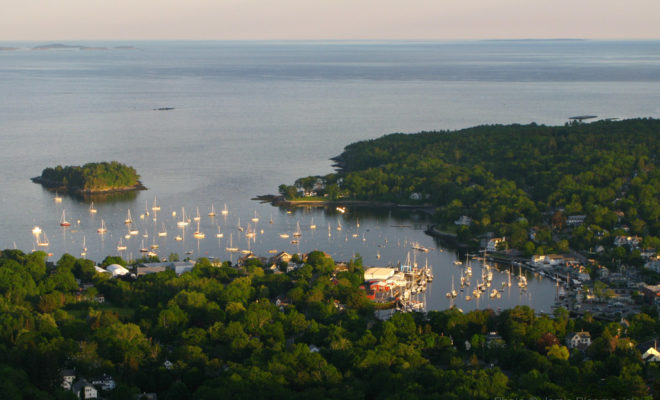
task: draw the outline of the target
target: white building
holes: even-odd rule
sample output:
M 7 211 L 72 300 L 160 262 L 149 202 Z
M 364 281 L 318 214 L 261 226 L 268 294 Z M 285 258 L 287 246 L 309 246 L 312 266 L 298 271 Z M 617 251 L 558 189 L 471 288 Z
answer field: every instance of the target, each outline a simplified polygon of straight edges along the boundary
M 458 220 L 454 221 L 454 224 L 457 225 L 462 225 L 467 226 L 471 225 L 473 219 L 468 216 L 462 215 Z
M 118 264 L 112 264 L 108 266 L 107 265 L 106 270 L 110 273 L 111 273 L 113 278 L 118 276 L 122 276 L 128 274 L 130 271 L 124 267 Z
M 591 342 L 591 337 L 589 332 L 583 331 L 578 332 L 574 332 L 570 333 L 566 336 L 566 344 L 569 349 L 573 349 L 577 348 L 578 349 L 583 350 L 590 346 Z
M 396 273 L 395 269 L 391 268 L 372 267 L 367 269 L 364 273 L 364 277 L 365 281 L 379 280 L 386 280 L 392 277 Z
M 568 216 L 566 220 L 566 224 L 569 226 L 576 226 L 580 225 L 585 222 L 586 216 L 587 215 L 570 215 L 572 216 Z
M 98 394 L 97 389 L 87 381 L 85 379 L 81 379 L 72 386 L 72 390 L 76 396 L 80 399 L 98 399 Z
M 74 381 L 76 376 L 75 372 L 71 369 L 65 369 L 61 371 L 62 380 L 61 387 L 65 389 L 66 390 L 71 390 L 73 382 Z
M 498 251 L 498 248 L 501 243 L 505 243 L 506 242 L 506 238 L 501 237 L 503 238 L 493 238 L 489 240 L 487 244 L 486 249 L 488 252 L 493 252 Z

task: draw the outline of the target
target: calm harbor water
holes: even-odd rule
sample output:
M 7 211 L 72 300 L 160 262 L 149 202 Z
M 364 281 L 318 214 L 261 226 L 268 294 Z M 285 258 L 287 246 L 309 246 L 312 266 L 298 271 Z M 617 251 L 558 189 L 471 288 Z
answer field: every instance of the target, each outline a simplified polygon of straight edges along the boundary
M 457 285 L 461 267 L 454 265 L 455 255 L 422 232 L 428 222 L 425 216 L 385 210 L 350 210 L 346 215 L 323 209 L 299 209 L 292 213 L 250 200 L 255 195 L 275 192 L 279 183 L 292 183 L 297 177 L 332 172 L 330 157 L 338 155 L 346 144 L 395 132 L 458 128 L 491 123 L 520 123 L 563 124 L 572 115 L 593 114 L 602 117 L 658 117 L 660 113 L 660 42 L 540 41 L 477 41 L 473 42 L 192 42 L 68 43 L 94 46 L 132 45 L 134 49 L 84 50 L 29 50 L 40 43 L 0 43 L 0 47 L 15 47 L 19 49 L 0 51 L 0 77 L 4 101 L 0 106 L 0 167 L 2 172 L 0 247 L 31 251 L 35 244 L 32 228 L 39 225 L 48 236 L 53 260 L 66 252 L 79 257 L 84 239 L 88 258 L 98 260 L 116 253 L 120 238 L 127 247 L 123 257 L 140 257 L 139 249 L 157 244 L 159 256 L 175 253 L 235 260 L 241 253 L 227 253 L 228 244 L 266 256 L 269 250 L 303 251 L 325 250 L 338 260 L 347 260 L 359 252 L 367 265 L 393 265 L 415 255 L 409 245 L 414 241 L 433 250 L 417 254 L 418 264 L 430 263 L 436 278 L 426 297 L 429 310 L 446 308 L 453 275 Z M 113 159 L 136 167 L 149 191 L 106 199 L 95 199 L 96 215 L 89 212 L 89 201 L 65 196 L 60 204 L 53 201 L 54 194 L 28 180 L 49 165 L 72 165 Z M 523 294 L 513 288 L 498 300 L 466 301 L 459 296 L 456 304 L 465 310 L 477 307 L 507 308 L 520 303 L 548 311 L 556 290 L 553 283 L 530 277 L 529 290 Z M 202 240 L 193 239 L 196 221 L 181 229 L 176 227 L 183 207 L 192 218 L 199 207 Z M 124 221 L 130 209 L 140 234 L 124 238 L 128 231 Z M 299 223 L 302 235 L 297 246 L 279 235 L 293 233 Z M 256 238 L 249 243 L 237 225 L 244 227 L 256 228 Z M 226 202 L 230 214 L 207 217 L 212 203 L 218 212 Z M 61 229 L 58 221 L 64 209 L 73 226 Z M 95 232 L 103 219 L 109 232 L 102 236 Z M 150 209 L 155 197 L 162 209 L 156 216 Z M 494 288 L 507 276 L 496 273 Z M 170 111 L 153 111 L 160 107 L 175 107 Z

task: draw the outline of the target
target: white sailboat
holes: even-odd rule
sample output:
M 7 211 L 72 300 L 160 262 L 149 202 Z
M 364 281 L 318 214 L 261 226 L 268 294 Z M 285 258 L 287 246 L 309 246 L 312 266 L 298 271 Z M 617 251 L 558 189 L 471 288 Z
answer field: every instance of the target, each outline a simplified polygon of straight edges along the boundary
M 216 216 L 216 214 L 213 203 L 212 203 L 211 207 L 211 211 L 207 214 L 212 217 Z
M 231 253 L 236 252 L 240 249 L 233 247 L 233 234 L 230 234 L 230 242 L 229 247 L 226 248 L 226 251 Z
M 154 202 L 152 208 L 153 211 L 160 211 L 161 207 L 157 205 L 156 195 L 154 198 Z
M 43 239 L 42 241 L 38 235 L 37 240 L 37 246 L 44 247 L 50 246 L 49 245 L 49 241 L 45 232 L 44 230 L 43 233 Z
M 132 216 L 131 215 L 130 208 L 127 212 L 127 217 L 125 221 L 125 224 L 132 224 L 133 222 Z
M 205 234 L 204 233 L 200 231 L 200 222 L 201 221 L 197 220 L 197 230 L 193 233 L 193 237 L 197 239 L 201 239 L 205 238 Z
M 222 215 L 228 215 L 228 211 L 226 203 L 225 202 L 223 210 L 221 212 Z
M 244 228 L 241 226 L 240 221 L 240 217 L 238 217 L 237 224 L 237 229 L 242 232 L 244 231 Z
M 87 253 L 86 240 L 85 236 L 83 236 L 82 250 L 80 254 L 81 258 L 82 257 L 86 256 Z
M 107 232 L 107 228 L 106 227 L 103 218 L 101 221 L 101 227 L 97 229 L 97 233 L 101 234 L 105 234 Z
M 122 243 L 122 239 L 120 237 L 120 240 L 117 246 L 117 251 L 124 251 L 128 248 Z
M 199 222 L 201 218 L 200 216 L 199 209 L 197 206 L 197 210 L 196 208 L 197 213 L 195 217 L 193 219 L 198 222 L 198 220 Z
M 148 253 L 149 251 L 149 249 L 144 246 L 144 240 L 142 240 L 141 245 L 141 247 L 139 251 L 142 253 Z
M 301 236 L 301 230 L 300 226 L 299 221 L 297 223 L 296 230 L 293 234 L 293 236 L 297 238 Z
M 337 231 L 341 231 L 342 229 L 341 223 L 339 219 L 337 219 L 337 224 L 338 224 L 336 228 Z
M 259 218 L 258 218 L 256 210 L 254 212 L 254 216 L 251 220 L 251 221 L 256 223 L 257 222 L 259 221 Z
M 92 201 L 89 208 L 89 212 L 92 213 L 97 213 L 97 209 L 94 206 L 94 202 Z
M 165 224 L 163 222 L 162 226 L 162 230 L 158 232 L 158 236 L 160 237 L 164 237 L 167 236 L 167 232 L 165 228 Z
M 313 230 L 314 230 L 318 227 L 314 224 L 314 220 L 313 217 L 312 217 L 310 225 L 310 229 Z
M 55 191 L 55 195 L 54 200 L 56 203 L 61 203 L 62 201 L 62 197 L 59 196 L 57 191 Z
M 69 221 L 66 220 L 65 210 L 63 209 L 61 218 L 59 224 L 63 227 L 67 227 L 71 225 Z
M 223 238 L 224 235 L 223 234 L 221 231 L 219 224 L 218 226 L 218 232 L 216 233 L 216 237 L 219 238 Z
M 190 223 L 186 220 L 185 215 L 185 210 L 182 206 L 182 218 L 181 220 L 177 222 L 177 226 L 180 227 L 184 227 L 188 225 Z

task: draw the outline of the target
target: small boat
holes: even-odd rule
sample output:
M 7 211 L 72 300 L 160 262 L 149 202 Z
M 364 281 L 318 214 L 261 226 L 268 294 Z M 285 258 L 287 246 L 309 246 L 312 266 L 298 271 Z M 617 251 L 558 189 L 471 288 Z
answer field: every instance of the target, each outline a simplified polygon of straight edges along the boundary
M 130 208 L 127 213 L 127 219 L 125 220 L 125 224 L 129 225 L 133 223 L 133 220 L 131 215 Z
M 223 210 L 221 212 L 222 215 L 228 215 L 228 211 L 226 203 L 225 202 Z
M 341 223 L 338 219 L 337 223 L 338 221 L 338 224 L 336 228 L 337 231 L 341 231 L 342 229 Z
M 414 251 L 415 250 L 426 253 L 429 252 L 429 249 L 422 246 L 418 243 L 417 242 L 413 242 L 411 245 Z
M 251 221 L 256 223 L 257 222 L 259 221 L 259 218 L 258 218 L 256 210 L 254 212 L 254 216 L 251 220 Z
M 183 207 L 182 208 L 182 218 L 181 220 L 177 222 L 177 226 L 180 227 L 184 227 L 188 225 L 189 223 L 185 218 L 185 211 Z
M 85 235 L 83 238 L 82 250 L 80 254 L 81 258 L 82 257 L 86 256 L 87 252 L 86 241 Z
M 49 241 L 45 232 L 43 232 L 43 240 L 40 240 L 39 235 L 38 234 L 37 241 L 37 246 L 44 247 L 50 246 L 49 245 Z
M 142 253 L 146 253 L 149 252 L 149 249 L 144 246 L 144 240 L 142 240 L 141 245 L 141 247 L 139 251 Z
M 224 236 L 222 232 L 221 234 L 220 226 L 218 224 L 218 232 L 216 233 L 216 237 L 218 238 L 222 238 Z
M 301 236 L 301 231 L 299 222 L 297 222 L 297 225 L 296 230 L 293 234 L 293 236 L 297 238 Z
M 60 221 L 60 226 L 65 227 L 67 227 L 71 225 L 69 221 L 66 220 L 65 211 L 66 210 L 63 210 L 62 215 Z
M 107 228 L 106 227 L 103 218 L 101 221 L 101 227 L 97 229 L 97 233 L 101 234 L 105 234 L 107 232 Z
M 161 231 L 158 232 L 158 236 L 160 237 L 164 237 L 167 236 L 167 232 L 165 228 L 165 224 L 163 222 L 162 227 L 163 227 Z
M 35 235 L 39 235 L 42 231 L 40 227 L 39 226 L 35 226 L 32 230 L 32 234 Z
M 200 226 L 199 220 L 197 220 L 197 230 L 193 233 L 193 237 L 197 239 L 201 239 L 205 238 L 205 234 L 204 233 L 200 231 L 200 229 L 199 224 Z
M 239 251 L 238 250 L 238 248 L 233 247 L 233 242 L 232 244 L 233 238 L 233 234 L 230 234 L 230 243 L 229 247 L 226 248 L 226 251 L 231 253 Z
M 181 241 L 183 240 L 182 236 L 178 235 L 175 237 L 176 242 L 177 241 Z
M 117 246 L 117 251 L 124 251 L 128 248 L 122 243 L 122 239 L 120 237 L 120 240 Z
M 336 207 L 336 210 L 341 213 L 343 214 L 346 213 L 347 209 L 346 207 Z
M 149 247 L 152 249 L 158 249 L 159 247 L 159 245 L 155 242 L 155 238 L 154 238 L 151 246 Z
M 454 263 L 456 265 L 462 265 L 462 262 L 459 260 L 455 260 Z
M 189 250 L 184 253 L 187 255 L 192 255 L 193 253 L 193 251 L 191 250 Z
M 152 208 L 150 208 L 154 211 L 160 211 L 161 207 L 157 205 L 156 195 L 154 198 L 154 202 Z
M 89 212 L 92 213 L 97 213 L 97 209 L 94 206 L 94 205 L 93 201 L 92 201 L 89 208 Z
M 291 239 L 291 244 L 299 244 L 299 241 L 297 239 L 293 239 L 292 241 Z
M 197 222 L 200 221 L 201 217 L 200 216 L 199 209 L 197 206 L 197 213 L 195 217 L 192 219 Z
M 276 249 L 271 249 L 267 251 L 269 252 L 267 253 L 273 254 L 278 252 L 278 250 Z
M 216 216 L 216 214 L 213 203 L 212 203 L 211 207 L 211 211 L 208 213 L 208 217 L 209 216 L 213 217 Z
M 139 234 L 139 230 L 135 229 L 131 229 L 133 230 L 129 230 L 129 235 L 132 236 L 137 236 Z
M 273 224 L 273 221 L 272 212 L 270 218 L 269 223 L 272 224 Z
M 55 191 L 55 195 L 54 200 L 56 203 L 61 203 L 62 201 L 62 197 L 59 196 L 57 191 Z
M 281 238 L 289 238 L 289 234 L 283 233 L 279 235 Z
M 314 222 L 314 221 L 313 217 L 312 217 L 310 225 L 310 229 L 313 230 L 315 230 L 317 227 Z
M 237 229 L 242 232 L 244 231 L 244 228 L 241 226 L 240 221 L 240 217 L 238 217 L 237 224 Z

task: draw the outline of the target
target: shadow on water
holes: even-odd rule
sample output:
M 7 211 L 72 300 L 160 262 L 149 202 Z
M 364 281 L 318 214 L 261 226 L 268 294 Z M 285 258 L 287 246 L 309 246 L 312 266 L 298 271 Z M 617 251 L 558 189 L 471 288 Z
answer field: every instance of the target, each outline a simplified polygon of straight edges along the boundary
M 104 194 L 71 194 L 70 197 L 82 203 L 88 204 L 92 202 L 92 201 L 98 204 L 109 203 L 134 202 L 138 195 L 138 191 L 125 191 L 121 192 L 117 192 Z

